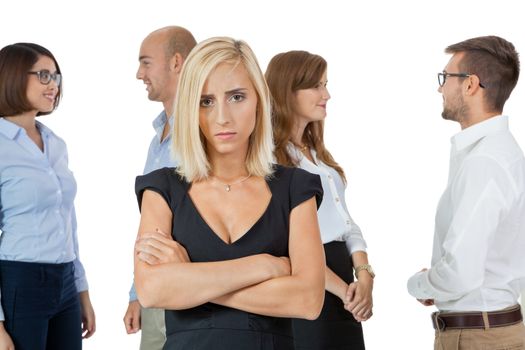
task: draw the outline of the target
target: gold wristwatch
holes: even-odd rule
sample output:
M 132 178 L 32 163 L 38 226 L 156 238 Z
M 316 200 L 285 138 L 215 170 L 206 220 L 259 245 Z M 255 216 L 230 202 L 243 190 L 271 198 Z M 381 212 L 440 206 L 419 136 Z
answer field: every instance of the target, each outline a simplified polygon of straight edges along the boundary
M 369 273 L 372 278 L 376 277 L 375 276 L 375 274 L 370 264 L 365 264 L 355 267 L 355 277 L 358 278 L 358 276 L 357 276 L 360 271 L 365 270 Z

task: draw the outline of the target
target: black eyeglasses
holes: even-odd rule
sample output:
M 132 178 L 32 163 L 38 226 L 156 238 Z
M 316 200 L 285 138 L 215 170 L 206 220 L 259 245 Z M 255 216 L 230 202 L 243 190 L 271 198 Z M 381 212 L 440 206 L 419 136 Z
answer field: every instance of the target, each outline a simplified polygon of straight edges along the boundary
M 40 70 L 42 71 L 37 71 L 33 72 L 31 71 L 27 73 L 37 75 L 38 78 L 41 84 L 46 85 L 48 85 L 51 81 L 52 79 L 58 85 L 56 86 L 60 86 L 61 82 L 61 74 L 57 73 L 51 73 L 47 70 Z
M 445 84 L 447 76 L 448 77 L 454 77 L 465 78 L 471 76 L 475 74 L 465 73 L 449 73 L 444 71 L 442 72 L 437 74 L 438 76 L 438 82 L 440 87 L 443 87 L 444 83 Z M 481 88 L 485 88 L 485 86 L 480 82 L 479 81 L 479 85 Z

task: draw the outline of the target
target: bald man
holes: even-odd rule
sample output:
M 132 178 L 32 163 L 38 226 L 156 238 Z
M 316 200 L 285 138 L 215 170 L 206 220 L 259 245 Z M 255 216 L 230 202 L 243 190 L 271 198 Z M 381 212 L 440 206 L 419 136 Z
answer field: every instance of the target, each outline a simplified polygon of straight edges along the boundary
M 163 167 L 173 167 L 177 165 L 170 153 L 171 137 L 171 131 L 173 123 L 173 105 L 177 90 L 178 81 L 184 60 L 196 43 L 192 34 L 184 28 L 176 26 L 171 26 L 156 30 L 147 36 L 141 44 L 139 56 L 139 67 L 135 77 L 145 83 L 148 94 L 148 100 L 162 102 L 164 109 L 152 122 L 156 133 L 151 142 L 144 170 L 144 174 Z M 142 329 L 140 350 L 162 350 L 165 340 L 164 310 L 141 308 L 133 284 L 129 294 L 130 301 L 124 317 L 124 321 L 127 333 L 132 334 Z

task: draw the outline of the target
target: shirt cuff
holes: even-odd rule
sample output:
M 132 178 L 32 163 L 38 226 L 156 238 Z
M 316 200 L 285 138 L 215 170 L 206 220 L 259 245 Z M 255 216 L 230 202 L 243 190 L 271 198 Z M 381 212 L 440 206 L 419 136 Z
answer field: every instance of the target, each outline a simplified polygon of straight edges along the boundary
M 75 285 L 78 293 L 88 290 L 88 284 L 84 268 L 82 264 L 78 258 L 73 261 L 74 267 L 74 271 Z M 77 254 L 78 257 L 78 251 L 76 254 Z
M 362 251 L 366 253 L 366 250 L 367 246 L 364 240 L 360 238 L 347 238 L 345 241 L 346 247 L 351 256 L 354 252 L 358 251 Z
M 78 293 L 85 291 L 89 289 L 87 280 L 84 276 L 83 278 L 79 278 L 75 280 L 75 285 Z
M 436 297 L 430 293 L 432 289 L 429 282 L 428 277 L 428 270 L 426 271 L 421 271 L 417 273 L 410 278 L 407 283 L 407 287 L 409 294 L 418 299 L 433 299 Z
M 129 292 L 129 302 L 132 302 L 137 300 L 138 299 L 137 297 L 135 288 L 134 283 L 133 283 Z

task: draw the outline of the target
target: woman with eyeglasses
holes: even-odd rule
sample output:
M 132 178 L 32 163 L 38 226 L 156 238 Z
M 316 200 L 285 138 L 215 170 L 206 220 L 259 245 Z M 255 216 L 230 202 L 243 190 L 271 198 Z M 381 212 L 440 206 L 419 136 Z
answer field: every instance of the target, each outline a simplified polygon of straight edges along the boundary
M 326 256 L 325 277 L 325 299 L 321 315 L 314 321 L 295 319 L 293 323 L 295 349 L 348 349 L 353 350 L 364 349 L 364 343 L 361 322 L 369 319 L 372 315 L 372 292 L 374 272 L 368 262 L 365 242 L 359 227 L 352 220 L 345 203 L 345 193 L 346 181 L 344 171 L 327 150 L 323 140 L 324 120 L 326 116 L 326 108 L 330 95 L 327 89 L 327 63 L 322 57 L 303 51 L 291 51 L 274 56 L 267 67 L 266 78 L 272 96 L 274 141 L 276 145 L 274 153 L 278 164 L 297 167 L 320 176 L 324 193 L 324 199 L 318 211 L 320 230 Z M 358 279 L 354 282 L 352 266 Z
M 0 349 L 33 350 L 74 350 L 82 348 L 82 338 L 89 338 L 95 331 L 95 317 L 88 292 L 88 286 L 83 266 L 79 260 L 76 220 L 73 200 L 76 193 L 76 183 L 72 173 L 68 168 L 68 157 L 65 142 L 35 118 L 52 113 L 58 106 L 62 90 L 60 68 L 52 53 L 42 46 L 31 43 L 17 43 L 0 49 L 0 287 Z

